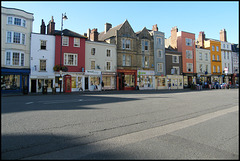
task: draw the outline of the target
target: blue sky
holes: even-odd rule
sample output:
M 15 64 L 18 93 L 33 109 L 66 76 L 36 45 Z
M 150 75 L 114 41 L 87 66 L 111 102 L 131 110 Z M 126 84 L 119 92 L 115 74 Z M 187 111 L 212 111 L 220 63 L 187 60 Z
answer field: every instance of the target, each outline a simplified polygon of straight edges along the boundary
M 104 31 L 104 26 L 106 22 L 111 23 L 113 27 L 122 23 L 127 19 L 135 32 L 142 30 L 145 27 L 150 30 L 154 24 L 157 24 L 160 31 L 165 33 L 165 38 L 168 38 L 172 27 L 177 26 L 179 31 L 184 31 L 192 33 L 195 33 L 195 38 L 197 38 L 200 31 L 204 31 L 207 38 L 211 38 L 219 40 L 220 36 L 219 33 L 221 29 L 225 28 L 227 32 L 227 41 L 233 43 L 239 43 L 239 1 L 65 1 L 1 1 L 1 6 L 21 9 L 34 14 L 33 32 L 39 33 L 42 18 L 47 25 L 53 15 L 55 23 L 55 29 L 60 31 L 61 25 L 61 15 L 66 12 L 68 20 L 64 21 L 63 27 L 78 33 L 82 34 L 86 33 L 88 28 L 92 29 L 97 28 L 99 32 Z

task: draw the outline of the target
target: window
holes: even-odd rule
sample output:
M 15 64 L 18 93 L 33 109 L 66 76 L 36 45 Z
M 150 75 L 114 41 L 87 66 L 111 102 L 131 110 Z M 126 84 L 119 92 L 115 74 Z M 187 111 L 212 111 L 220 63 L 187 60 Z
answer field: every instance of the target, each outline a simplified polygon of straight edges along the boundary
M 19 65 L 19 59 L 20 61 L 19 56 L 20 54 L 16 52 L 13 52 L 12 65 Z
M 20 66 L 24 66 L 24 53 L 13 51 L 14 52 L 10 51 L 6 51 L 6 63 L 4 64 L 9 65 Z
M 40 60 L 40 71 L 46 71 L 46 60 Z
M 63 36 L 62 39 L 62 46 L 69 46 L 69 37 L 65 36 Z
M 226 59 L 226 54 L 227 52 L 225 50 L 224 55 L 224 59 Z
M 163 51 L 162 50 L 158 50 L 158 58 L 163 58 L 163 53 L 162 55 Z
M 12 41 L 12 32 L 7 32 L 7 43 L 11 43 Z
M 21 19 L 19 18 L 14 18 L 14 25 L 22 26 L 21 25 Z
M 223 44 L 223 48 L 225 48 L 225 44 Z
M 11 63 L 11 52 L 6 52 L 6 65 L 10 65 Z
M 80 38 L 74 38 L 74 47 L 80 47 Z
M 123 65 L 124 66 L 131 66 L 131 56 L 129 55 L 123 55 L 123 63 L 122 61 Z
M 46 40 L 41 40 L 41 44 L 40 49 L 42 50 L 46 50 Z
M 95 61 L 91 61 L 91 69 L 95 69 Z
M 229 52 L 227 52 L 227 58 L 229 61 Z
M 96 52 L 95 48 L 91 48 L 91 55 L 95 55 L 95 50 Z
M 178 74 L 179 76 L 180 72 L 179 67 L 173 66 L 174 72 L 173 74 Z
M 217 55 L 217 61 L 220 61 L 219 55 Z
M 20 44 L 20 35 L 22 34 L 15 32 L 14 31 L 13 43 L 17 43 Z
M 77 59 L 77 54 L 68 53 L 64 53 L 64 65 L 75 66 L 77 66 L 77 62 L 78 58 Z
M 217 66 L 217 71 L 219 74 L 220 70 L 220 66 Z
M 131 45 L 131 41 L 132 40 L 128 39 L 123 38 L 122 41 L 122 48 L 125 49 L 130 49 Z
M 204 71 L 208 72 L 208 65 L 206 65 L 205 68 L 206 70 Z
M 186 41 L 186 46 L 192 46 L 192 39 L 187 38 L 185 39 Z
M 26 38 L 25 34 L 16 32 L 7 31 L 7 41 L 6 39 L 7 43 L 12 43 L 23 44 L 24 46 L 25 42 L 25 36 Z
M 12 24 L 12 18 L 14 17 L 8 17 L 8 23 L 7 21 L 8 24 Z
M 148 51 L 149 47 L 148 45 L 149 45 L 148 41 L 145 41 L 145 51 Z
M 199 53 L 199 60 L 202 60 L 202 53 Z
M 213 72 L 216 72 L 216 66 L 213 66 Z
M 212 51 L 215 51 L 215 47 L 213 45 L 212 47 Z
M 192 72 L 193 70 L 193 64 L 191 63 L 187 63 L 187 72 Z
M 186 58 L 188 59 L 192 59 L 192 51 L 190 50 L 186 50 Z
M 208 61 L 208 53 L 205 53 L 205 61 Z
M 215 58 L 215 55 L 212 55 L 212 59 L 214 62 Z
M 111 70 L 111 62 L 106 62 L 106 70 Z
M 172 63 L 179 63 L 179 56 L 174 56 L 173 54 L 172 59 Z
M 157 45 L 161 45 L 162 43 L 162 39 L 161 38 L 157 38 Z
M 216 51 L 219 51 L 219 46 L 216 46 Z
M 144 67 L 148 67 L 149 65 L 149 58 L 146 56 L 144 56 Z
M 25 27 L 26 27 L 26 20 L 23 19 L 23 21 L 22 26 Z
M 163 72 L 163 63 L 158 63 L 157 66 L 157 71 L 159 72 Z
M 105 56 L 110 57 L 111 55 L 111 50 L 107 49 L 107 55 Z

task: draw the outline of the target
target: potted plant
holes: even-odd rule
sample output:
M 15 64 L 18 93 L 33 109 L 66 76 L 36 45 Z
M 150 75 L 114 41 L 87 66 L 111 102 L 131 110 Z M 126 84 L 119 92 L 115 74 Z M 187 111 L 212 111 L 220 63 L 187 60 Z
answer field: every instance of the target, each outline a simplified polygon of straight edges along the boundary
M 69 69 L 65 66 L 55 65 L 53 68 L 54 71 L 58 71 L 62 70 L 63 72 L 67 72 L 68 70 Z

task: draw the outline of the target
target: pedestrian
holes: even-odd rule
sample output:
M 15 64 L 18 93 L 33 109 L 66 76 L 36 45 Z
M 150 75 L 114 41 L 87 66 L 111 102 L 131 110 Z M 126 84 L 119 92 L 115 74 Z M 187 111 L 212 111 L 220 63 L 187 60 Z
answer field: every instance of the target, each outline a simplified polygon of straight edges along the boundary
M 105 90 L 104 88 L 104 84 L 103 80 L 101 84 L 102 86 L 102 90 L 106 91 Z
M 168 85 L 169 90 L 171 90 L 171 82 L 169 82 Z

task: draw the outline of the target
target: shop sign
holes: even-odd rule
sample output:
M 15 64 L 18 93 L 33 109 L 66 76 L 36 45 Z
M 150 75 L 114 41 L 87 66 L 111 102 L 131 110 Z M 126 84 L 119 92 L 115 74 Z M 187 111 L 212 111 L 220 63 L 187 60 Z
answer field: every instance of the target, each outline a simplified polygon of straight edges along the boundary
M 138 71 L 138 75 L 155 75 L 155 72 L 153 71 L 139 70 Z
M 88 75 L 101 75 L 101 71 L 90 70 L 86 70 L 85 74 Z

